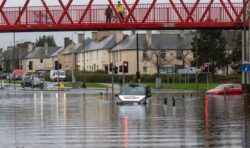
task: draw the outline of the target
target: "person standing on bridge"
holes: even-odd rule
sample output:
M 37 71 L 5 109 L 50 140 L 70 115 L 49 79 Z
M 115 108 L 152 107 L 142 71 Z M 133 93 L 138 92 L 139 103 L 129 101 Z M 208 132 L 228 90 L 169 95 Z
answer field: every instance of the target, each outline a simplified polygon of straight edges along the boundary
M 123 3 L 122 5 L 120 1 L 118 1 L 117 9 L 119 14 L 122 19 L 124 19 L 124 15 L 125 9 Z
M 110 6 L 108 4 L 108 6 L 105 11 L 106 19 L 106 23 L 111 23 L 111 19 L 113 15 L 113 12 Z

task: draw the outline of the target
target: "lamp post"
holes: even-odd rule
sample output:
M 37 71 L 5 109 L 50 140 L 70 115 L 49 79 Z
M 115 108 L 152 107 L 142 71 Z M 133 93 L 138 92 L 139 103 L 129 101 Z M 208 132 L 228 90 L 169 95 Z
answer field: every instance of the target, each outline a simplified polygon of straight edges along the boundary
M 15 65 L 16 65 L 15 61 L 16 63 L 16 58 L 15 53 L 16 55 L 15 50 L 15 43 L 16 45 L 15 41 L 16 43 L 15 39 L 16 41 L 15 36 L 15 31 L 13 34 L 13 65 L 12 70 L 13 68 L 12 72 L 13 70 L 14 84 L 14 89 L 16 89 L 15 80 L 15 76 L 16 78 L 15 74 L 16 76 L 14 69 L 15 71 Z
M 85 56 L 86 58 L 85 53 L 86 47 L 85 49 L 86 44 L 85 39 L 85 31 L 83 32 L 84 38 L 84 42 L 83 40 L 84 46 L 84 55 L 83 53 L 84 59 L 84 66 L 83 70 L 85 73 L 86 68 L 85 70 L 86 66 L 85 68 L 86 64 Z
M 137 83 L 140 83 L 140 77 L 139 64 L 139 37 L 137 32 L 136 36 L 136 40 L 137 50 L 137 70 L 136 75 Z
M 71 47 L 72 52 L 71 50 L 72 58 L 72 87 L 74 82 L 75 84 L 74 70 L 74 52 L 73 54 L 74 50 L 73 52 L 74 48 L 73 37 L 73 35 L 77 33 L 75 32 L 72 34 Z
M 246 42 L 246 2 L 247 1 L 243 0 L 243 42 L 242 57 L 242 63 L 245 62 L 246 62 L 246 47 L 247 49 Z M 242 72 L 242 82 L 244 86 L 244 92 L 247 93 L 247 87 L 246 89 L 247 79 L 247 74 L 246 72 Z

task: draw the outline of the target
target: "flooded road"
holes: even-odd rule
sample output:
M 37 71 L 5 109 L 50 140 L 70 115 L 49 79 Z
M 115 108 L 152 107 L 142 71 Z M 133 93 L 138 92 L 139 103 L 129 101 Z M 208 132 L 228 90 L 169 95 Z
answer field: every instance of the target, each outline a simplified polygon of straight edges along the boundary
M 111 99 L 94 94 L 86 94 L 66 92 L 41 92 L 37 91 L 29 92 L 16 92 L 18 93 L 0 91 L 0 148 L 71 148 L 94 147 L 122 147 L 126 148 L 131 147 L 227 147 L 250 147 L 250 117 L 244 108 L 244 100 L 242 96 L 229 97 L 225 99 L 222 97 L 217 98 L 197 97 L 188 93 L 161 93 L 153 94 L 152 98 L 149 104 L 145 105 L 117 105 Z M 176 107 L 173 107 L 172 96 L 176 99 Z M 163 104 L 163 98 L 168 98 L 167 106 Z

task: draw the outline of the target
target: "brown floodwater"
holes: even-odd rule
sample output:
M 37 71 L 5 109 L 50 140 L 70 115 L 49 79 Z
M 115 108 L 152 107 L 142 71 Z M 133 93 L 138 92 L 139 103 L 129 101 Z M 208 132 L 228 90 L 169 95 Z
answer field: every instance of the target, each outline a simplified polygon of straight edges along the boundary
M 244 105 L 244 100 L 243 96 L 211 97 L 205 97 L 201 94 L 198 96 L 190 92 L 174 92 L 154 93 L 148 105 L 116 105 L 115 101 L 106 96 L 100 97 L 98 92 L 89 94 L 88 93 L 60 92 L 20 91 L 18 92 L 0 91 L 0 148 L 71 148 L 94 147 L 122 147 L 126 148 L 131 147 L 226 147 L 250 147 L 250 115 Z M 164 106 L 163 101 L 167 97 L 169 102 Z M 173 107 L 172 96 L 176 101 L 176 106 Z

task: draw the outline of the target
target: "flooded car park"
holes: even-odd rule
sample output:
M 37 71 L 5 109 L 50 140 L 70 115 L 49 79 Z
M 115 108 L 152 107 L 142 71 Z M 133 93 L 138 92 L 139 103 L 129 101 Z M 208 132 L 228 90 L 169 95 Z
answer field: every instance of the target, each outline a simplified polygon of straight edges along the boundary
M 244 108 L 244 100 L 242 96 L 222 98 L 206 97 L 201 94 L 196 97 L 196 94 L 191 92 L 161 92 L 153 93 L 149 103 L 145 105 L 116 105 L 116 101 L 111 99 L 110 94 L 101 98 L 99 94 L 100 90 L 92 90 L 92 93 L 65 91 L 24 91 L 11 92 L 1 91 L 0 96 L 0 147 L 9 148 L 17 147 L 30 148 L 39 147 L 50 148 L 96 147 L 249 147 L 250 131 L 250 117 Z M 172 96 L 176 99 L 176 104 L 173 108 Z M 168 98 L 168 103 L 164 104 L 164 98 Z

